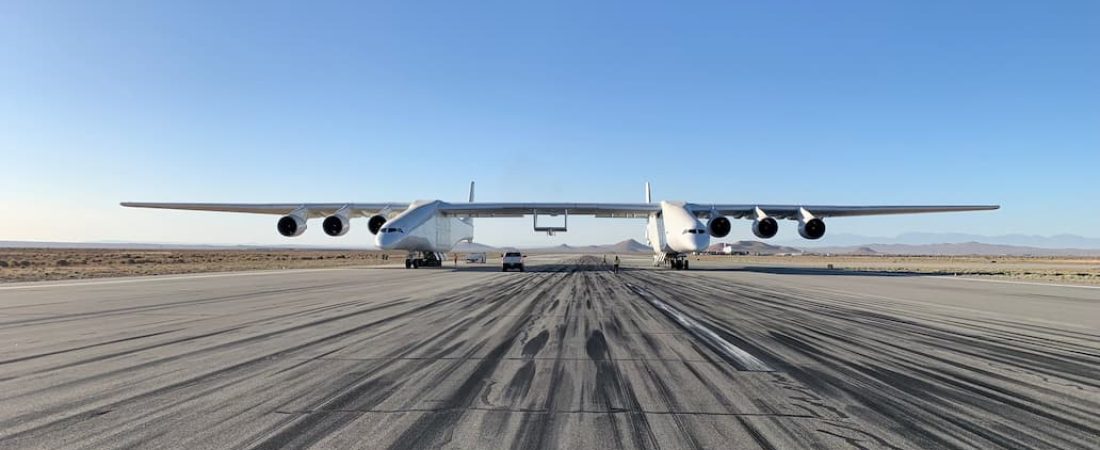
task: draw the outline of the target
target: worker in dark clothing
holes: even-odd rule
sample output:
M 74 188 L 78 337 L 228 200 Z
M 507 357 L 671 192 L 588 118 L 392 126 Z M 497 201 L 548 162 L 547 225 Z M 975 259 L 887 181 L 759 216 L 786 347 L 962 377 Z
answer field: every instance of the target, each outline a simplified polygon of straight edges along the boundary
M 620 259 L 616 254 L 614 261 L 614 272 L 617 273 L 618 273 L 620 266 Z

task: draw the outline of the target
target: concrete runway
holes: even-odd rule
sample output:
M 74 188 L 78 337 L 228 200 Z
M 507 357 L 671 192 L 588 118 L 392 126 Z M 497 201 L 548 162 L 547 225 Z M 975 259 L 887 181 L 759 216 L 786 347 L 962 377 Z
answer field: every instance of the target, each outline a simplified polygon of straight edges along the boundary
M 289 448 L 312 447 L 407 448 L 441 447 L 474 448 L 1096 448 L 1100 429 L 1100 290 L 913 276 L 863 275 L 777 268 L 723 269 L 699 262 L 688 272 L 642 269 L 642 260 L 615 275 L 588 260 L 534 261 L 527 273 L 500 273 L 494 264 L 481 269 L 334 269 L 0 285 L 0 448 Z

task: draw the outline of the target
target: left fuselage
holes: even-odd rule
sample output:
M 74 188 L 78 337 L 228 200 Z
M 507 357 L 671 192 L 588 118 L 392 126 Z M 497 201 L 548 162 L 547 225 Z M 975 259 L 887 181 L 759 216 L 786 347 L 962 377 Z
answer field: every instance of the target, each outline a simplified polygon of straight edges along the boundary
M 459 242 L 473 240 L 473 227 L 471 219 L 448 216 L 441 213 L 438 208 L 440 201 L 416 201 L 406 210 L 382 226 L 375 238 L 376 245 L 381 249 L 429 252 L 448 252 Z

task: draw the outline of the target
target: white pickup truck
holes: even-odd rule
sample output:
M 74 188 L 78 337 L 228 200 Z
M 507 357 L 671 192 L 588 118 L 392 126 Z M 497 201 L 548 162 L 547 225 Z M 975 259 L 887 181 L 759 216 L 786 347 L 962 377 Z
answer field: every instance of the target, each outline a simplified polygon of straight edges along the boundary
M 525 270 L 524 263 L 524 256 L 519 252 L 505 252 L 502 258 L 502 271 L 507 271 L 511 269 L 516 269 L 522 272 Z

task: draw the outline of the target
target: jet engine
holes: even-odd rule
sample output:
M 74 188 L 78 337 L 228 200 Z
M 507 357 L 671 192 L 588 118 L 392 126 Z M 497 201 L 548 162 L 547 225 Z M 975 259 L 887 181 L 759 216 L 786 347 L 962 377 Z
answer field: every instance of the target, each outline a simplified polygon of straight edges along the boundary
M 731 222 L 727 217 L 722 216 L 718 216 L 710 219 L 707 224 L 707 228 L 711 236 L 718 238 L 726 237 L 730 232 L 732 227 Z
M 306 219 L 296 215 L 288 215 L 279 219 L 277 223 L 277 230 L 282 236 L 289 237 L 293 237 L 300 236 L 306 230 L 307 226 Z
M 798 231 L 803 238 L 813 240 L 820 239 L 825 234 L 826 228 L 825 224 L 820 218 L 810 218 L 812 219 L 800 221 Z
M 335 214 L 324 219 L 322 226 L 325 233 L 330 236 L 335 237 L 342 236 L 346 234 L 350 228 L 350 222 L 347 216 L 340 214 Z
M 763 217 L 758 219 L 754 220 L 752 227 L 752 231 L 755 236 L 762 239 L 768 239 L 774 237 L 778 231 L 778 223 L 773 217 Z
M 375 215 L 370 217 L 368 221 L 368 229 L 372 235 L 377 235 L 379 231 L 386 222 L 387 221 L 385 217 L 381 215 Z

